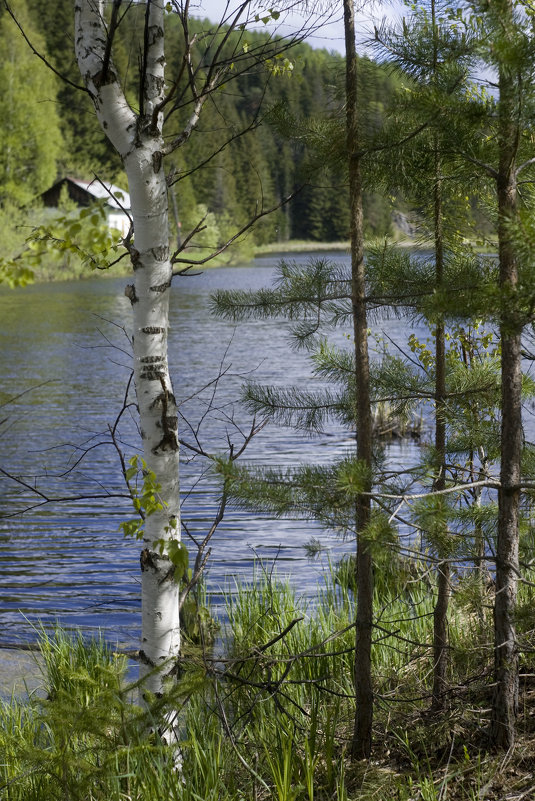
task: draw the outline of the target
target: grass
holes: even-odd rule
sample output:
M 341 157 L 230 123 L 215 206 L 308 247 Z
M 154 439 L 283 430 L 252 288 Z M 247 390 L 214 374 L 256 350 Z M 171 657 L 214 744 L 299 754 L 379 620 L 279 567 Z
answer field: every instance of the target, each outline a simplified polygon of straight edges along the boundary
M 453 599 L 450 623 L 451 659 L 449 679 L 452 691 L 447 710 L 439 716 L 429 714 L 430 655 L 433 597 L 428 585 L 403 572 L 378 584 L 374 669 L 377 694 L 374 759 L 368 763 L 352 763 L 347 754 L 353 726 L 352 678 L 354 609 L 352 592 L 334 581 L 325 583 L 313 605 L 301 602 L 287 586 L 259 570 L 250 585 L 239 585 L 228 599 L 228 625 L 223 656 L 197 646 L 184 649 L 181 680 L 164 698 L 154 698 L 141 705 L 136 702 L 140 688 L 126 679 L 126 661 L 100 640 L 88 642 L 57 630 L 53 636 L 40 634 L 44 693 L 0 705 L 0 798 L 9 801 L 154 801 L 176 799 L 183 801 L 357 801 L 470 801 L 531 798 L 535 792 L 535 723 L 531 702 L 535 695 L 528 674 L 523 679 L 518 745 L 507 756 L 485 753 L 485 733 L 491 697 L 491 618 L 468 611 L 465 595 Z M 178 713 L 182 770 L 177 774 L 175 752 L 158 737 L 158 721 L 171 712 Z M 531 654 L 523 656 L 523 673 L 532 674 Z M 527 647 L 533 637 L 526 624 L 521 635 Z M 527 603 L 531 587 L 521 588 L 521 605 Z

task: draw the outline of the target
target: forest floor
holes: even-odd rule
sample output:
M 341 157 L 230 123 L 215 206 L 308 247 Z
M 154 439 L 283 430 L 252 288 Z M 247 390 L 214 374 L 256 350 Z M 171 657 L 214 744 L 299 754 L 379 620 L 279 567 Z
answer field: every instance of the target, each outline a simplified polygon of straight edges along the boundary
M 328 767 L 319 753 L 315 762 L 319 781 L 313 798 L 352 801 L 531 801 L 535 798 L 535 690 L 532 674 L 525 674 L 521 686 L 516 745 L 506 753 L 493 753 L 480 750 L 488 720 L 488 698 L 454 699 L 450 708 L 436 716 L 416 707 L 403 721 L 406 734 L 393 736 L 397 714 L 392 710 L 388 723 L 380 712 L 375 734 L 374 753 L 370 761 L 353 763 L 336 748 L 330 755 L 339 770 L 341 765 L 346 765 L 340 776 L 332 777 L 335 784 L 335 794 L 327 794 L 323 788 Z M 33 651 L 0 648 L 0 698 L 8 701 L 12 693 L 23 700 L 45 683 L 45 673 L 41 671 L 39 654 Z M 265 800 L 279 798 L 303 801 L 312 797 L 303 786 L 294 785 L 287 794 L 277 795 L 275 786 L 271 794 L 258 793 L 257 797 Z M 243 801 L 244 795 L 230 793 L 224 797 L 233 801 Z M 208 747 L 207 759 L 217 761 L 217 750 L 212 753 Z M 16 779 L 23 785 L 24 771 Z M 68 677 L 63 668 L 60 674 L 65 681 Z M 249 787 L 250 775 L 242 779 Z M 255 744 L 250 742 L 249 747 L 255 750 Z
M 349 768 L 347 772 L 348 783 L 354 789 L 347 795 L 350 799 L 370 801 L 374 797 L 373 786 L 392 789 L 392 798 L 404 801 L 533 801 L 535 797 L 535 692 L 531 687 L 522 686 L 515 744 L 508 752 L 487 750 L 490 707 L 456 702 L 440 715 L 435 716 L 424 710 L 415 710 L 412 718 L 404 721 L 406 734 L 392 738 L 392 732 L 385 732 L 383 738 L 376 738 L 372 760 Z M 387 798 L 378 793 L 377 799 Z

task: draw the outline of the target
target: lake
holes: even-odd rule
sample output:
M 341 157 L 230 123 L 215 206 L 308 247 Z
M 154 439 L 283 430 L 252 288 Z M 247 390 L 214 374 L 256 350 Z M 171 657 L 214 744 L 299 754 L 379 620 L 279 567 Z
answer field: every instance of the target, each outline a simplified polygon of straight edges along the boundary
M 109 441 L 109 431 L 122 407 L 131 364 L 129 338 L 130 304 L 123 292 L 127 279 L 100 279 L 50 284 L 0 292 L 2 327 L 0 417 L 1 467 L 49 497 L 68 499 L 48 505 L 26 488 L 3 477 L 0 482 L 3 516 L 0 522 L 0 645 L 34 642 L 39 621 L 48 628 L 56 622 L 89 634 L 101 628 L 106 639 L 122 648 L 137 648 L 140 626 L 139 543 L 125 539 L 119 529 L 120 522 L 134 516 L 125 492 L 117 454 Z M 257 288 L 270 285 L 277 256 L 258 258 L 249 266 L 207 270 L 200 275 L 175 279 L 171 298 L 169 352 L 171 372 L 181 412 L 180 436 L 192 442 L 198 425 L 201 440 L 215 450 L 224 450 L 227 432 L 240 444 L 238 429 L 245 430 L 251 422 L 237 401 L 243 379 L 252 378 L 258 382 L 312 387 L 315 382 L 306 354 L 290 349 L 281 321 L 252 321 L 236 325 L 209 316 L 209 295 L 218 288 Z M 207 581 L 208 594 L 219 613 L 223 614 L 221 592 L 234 586 L 235 579 L 251 580 L 255 561 L 282 576 L 289 577 L 299 595 L 311 597 L 329 564 L 354 547 L 312 521 L 276 520 L 230 508 L 213 539 Z M 289 429 L 267 426 L 251 443 L 244 457 L 248 463 L 290 466 L 307 462 L 328 463 L 354 446 L 351 435 L 335 426 L 313 439 Z M 193 535 L 201 536 L 209 527 L 218 504 L 218 483 L 199 459 L 192 459 L 183 447 L 181 473 L 184 519 Z M 134 414 L 124 413 L 120 430 L 121 446 L 128 456 L 141 451 Z M 418 445 L 393 442 L 386 450 L 393 468 L 414 463 Z M 375 325 L 400 342 L 407 342 L 407 324 L 393 318 Z M 304 546 L 314 536 L 326 549 L 318 560 L 308 560 Z M 322 252 L 321 256 L 348 263 L 347 254 Z M 310 258 L 309 254 L 291 256 L 299 262 Z M 213 380 L 223 370 L 215 395 Z

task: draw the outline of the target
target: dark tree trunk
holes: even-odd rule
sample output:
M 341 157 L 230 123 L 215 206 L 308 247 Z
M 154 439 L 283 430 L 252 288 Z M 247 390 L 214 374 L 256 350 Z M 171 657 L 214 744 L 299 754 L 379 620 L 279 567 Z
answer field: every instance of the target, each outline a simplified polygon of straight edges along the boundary
M 370 478 L 367 489 L 371 489 L 372 437 L 372 424 L 370 404 L 368 341 L 363 237 L 362 189 L 357 97 L 357 70 L 353 0 L 344 0 L 344 15 L 346 50 L 346 85 L 347 139 L 350 193 L 351 232 L 352 298 L 355 356 L 357 458 L 368 466 Z M 373 695 L 371 669 L 372 628 L 373 618 L 373 569 L 370 548 L 362 534 L 370 519 L 370 499 L 368 495 L 360 495 L 356 505 L 357 551 L 356 556 L 357 599 L 355 665 L 356 712 L 351 752 L 354 759 L 368 758 L 371 752 L 373 712 Z
M 434 611 L 433 652 L 433 676 L 432 709 L 438 711 L 444 708 L 446 696 L 446 675 L 448 660 L 448 641 L 447 618 L 450 594 L 450 565 L 448 559 L 449 554 L 438 554 L 444 559 L 438 566 L 437 589 L 437 598 Z M 435 343 L 435 430 L 436 476 L 433 486 L 434 491 L 445 490 L 446 432 L 445 416 L 446 376 L 445 330 L 442 316 L 436 324 Z M 438 137 L 435 135 L 434 227 L 435 253 L 435 280 L 437 289 L 442 286 L 444 274 L 444 257 L 441 163 L 438 149 Z
M 518 705 L 518 657 L 514 616 L 516 603 L 518 570 L 518 520 L 519 512 L 521 455 L 523 442 L 521 408 L 521 323 L 518 317 L 515 294 L 518 281 L 518 268 L 514 245 L 511 239 L 510 224 L 515 218 L 517 210 L 516 159 L 518 136 L 516 93 L 517 83 L 514 68 L 501 64 L 499 70 L 499 166 L 497 183 L 500 286 L 502 298 L 501 322 L 500 326 L 501 340 L 502 419 L 501 426 L 501 464 L 496 562 L 496 589 L 494 615 L 495 627 L 495 688 L 491 733 L 494 746 L 507 749 L 514 743 L 516 718 Z M 512 6 L 510 0 L 505 0 L 503 14 L 505 26 L 512 19 Z
M 496 554 L 496 589 L 494 615 L 495 645 L 495 689 L 491 734 L 493 743 L 498 747 L 507 749 L 513 744 L 515 735 L 515 723 L 518 706 L 518 657 L 514 616 L 516 604 L 519 553 L 518 524 L 520 465 L 522 442 L 522 429 L 520 396 L 521 384 L 520 354 L 521 348 L 520 336 L 507 333 L 502 327 L 502 420 L 501 443 L 501 489 L 499 494 L 498 536 Z

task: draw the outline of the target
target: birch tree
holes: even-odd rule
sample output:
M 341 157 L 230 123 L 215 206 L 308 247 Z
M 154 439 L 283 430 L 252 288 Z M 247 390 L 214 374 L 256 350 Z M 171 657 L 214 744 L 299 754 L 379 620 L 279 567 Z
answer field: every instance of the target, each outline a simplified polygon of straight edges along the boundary
M 145 76 L 141 90 L 142 106 L 137 114 L 126 101 L 112 58 L 113 32 L 118 23 L 120 3 L 114 2 L 109 28 L 104 19 L 104 2 L 89 2 L 75 4 L 75 42 L 77 59 L 84 82 L 93 100 L 99 121 L 123 161 L 127 175 L 132 206 L 132 221 L 135 232 L 135 246 L 130 244 L 130 255 L 135 281 L 124 290 L 132 303 L 133 329 L 134 372 L 143 443 L 143 458 L 158 483 L 161 509 L 147 516 L 141 558 L 142 584 L 142 662 L 149 670 L 178 655 L 180 646 L 178 587 L 169 555 L 156 550 L 154 542 L 179 537 L 178 446 L 175 400 L 167 360 L 168 309 L 172 270 L 168 234 L 167 188 L 163 165 L 162 104 L 165 96 L 164 7 L 162 2 L 148 3 L 146 20 Z M 161 677 L 155 672 L 150 687 L 156 693 L 161 687 Z
M 172 672 L 180 647 L 178 570 L 176 556 L 180 554 L 179 452 L 176 406 L 167 358 L 169 296 L 174 263 L 192 264 L 186 253 L 170 252 L 167 181 L 164 169 L 165 156 L 187 144 L 200 119 L 205 102 L 222 88 L 224 81 L 246 69 L 269 66 L 291 43 L 287 40 L 268 36 L 264 45 L 251 53 L 246 40 L 249 0 L 241 3 L 219 26 L 205 35 L 202 50 L 188 31 L 189 3 L 148 0 L 144 7 L 143 40 L 139 74 L 138 108 L 134 108 L 123 92 L 123 84 L 113 59 L 114 37 L 126 14 L 139 12 L 138 6 L 120 1 L 88 0 L 75 3 L 75 43 L 77 63 L 103 129 L 122 160 L 127 177 L 131 201 L 132 227 L 127 241 L 134 279 L 124 290 L 132 305 L 134 373 L 143 449 L 142 471 L 149 486 L 148 493 L 156 500 L 146 512 L 141 555 L 142 589 L 142 636 L 141 657 L 148 690 L 160 694 L 166 674 Z M 172 12 L 178 14 L 182 31 L 182 53 L 178 72 L 167 84 L 165 72 L 165 15 Z M 164 137 L 163 121 L 178 109 L 185 123 L 169 137 Z M 256 218 L 268 213 L 260 202 Z M 274 12 L 266 12 L 270 20 L 279 16 Z M 229 242 L 215 248 L 219 253 Z M 192 235 L 181 244 L 184 250 Z M 193 233 L 202 229 L 201 221 Z

